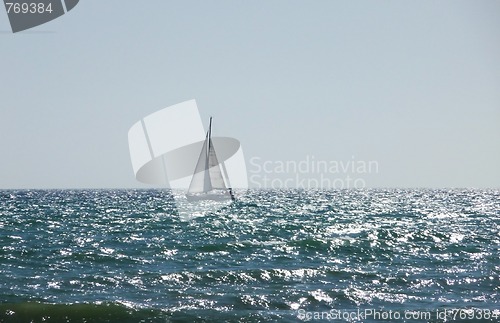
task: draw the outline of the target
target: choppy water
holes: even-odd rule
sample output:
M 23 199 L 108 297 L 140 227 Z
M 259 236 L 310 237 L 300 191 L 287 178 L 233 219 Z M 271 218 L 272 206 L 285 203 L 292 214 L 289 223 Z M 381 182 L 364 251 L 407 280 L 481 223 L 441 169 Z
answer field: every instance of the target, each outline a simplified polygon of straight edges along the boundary
M 468 310 L 483 315 L 482 321 L 500 321 L 500 190 L 398 190 L 288 191 L 250 191 L 232 206 L 186 222 L 176 215 L 173 201 L 169 191 L 151 190 L 38 190 L 0 191 L 0 322 L 60 322 L 99 322 L 240 321 L 244 322 L 313 320 L 378 321 L 376 317 L 361 317 L 347 313 L 369 310 L 408 313 L 430 312 L 432 316 L 413 321 L 446 321 L 435 314 L 445 310 Z

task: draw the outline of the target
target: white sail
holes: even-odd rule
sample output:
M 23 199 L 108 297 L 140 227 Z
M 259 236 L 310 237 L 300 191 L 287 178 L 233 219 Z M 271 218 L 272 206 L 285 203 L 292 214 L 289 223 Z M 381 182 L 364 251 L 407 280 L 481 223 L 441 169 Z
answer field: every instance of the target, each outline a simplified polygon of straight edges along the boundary
M 209 191 L 211 190 L 210 186 L 210 182 L 209 173 L 206 171 L 208 167 L 208 157 L 207 153 L 208 145 L 208 133 L 201 151 L 188 191 L 190 193 L 199 193 Z
M 209 169 L 209 175 L 212 189 L 222 189 L 226 190 L 227 188 L 224 182 L 224 181 L 221 170 L 220 165 L 217 158 L 215 148 L 214 150 L 213 144 L 211 140 L 209 140 L 209 155 L 208 159 Z
M 218 199 L 226 199 L 233 198 L 232 194 L 227 188 L 223 178 L 221 168 L 211 138 L 211 123 L 212 119 L 210 117 L 210 125 L 201 151 L 198 160 L 187 194 L 188 198 L 204 199 L 202 198 L 213 199 L 215 196 Z

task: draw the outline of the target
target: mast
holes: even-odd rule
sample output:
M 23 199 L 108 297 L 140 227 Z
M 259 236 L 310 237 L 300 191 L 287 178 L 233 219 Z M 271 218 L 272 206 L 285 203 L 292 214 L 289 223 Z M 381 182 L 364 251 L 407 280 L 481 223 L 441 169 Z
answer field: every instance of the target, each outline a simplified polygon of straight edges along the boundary
M 208 179 L 209 181 L 210 179 L 210 175 L 209 177 L 208 169 L 210 168 L 210 164 L 209 157 L 210 159 L 211 141 L 211 133 L 212 117 L 210 117 L 209 124 L 209 128 L 207 134 L 207 140 L 206 159 L 206 165 L 205 170 L 207 173 Z M 207 180 L 207 177 L 205 177 L 206 178 Z
M 211 141 L 211 131 L 212 121 L 212 117 L 210 117 L 209 125 L 208 136 L 209 140 L 208 145 L 208 147 L 210 147 Z
M 208 192 L 208 191 L 212 190 L 212 186 L 210 174 L 209 170 L 210 166 L 210 160 L 211 140 L 211 129 L 212 117 L 210 117 L 209 129 L 207 133 L 207 142 L 206 140 L 207 145 L 205 155 L 205 161 L 204 182 L 204 192 Z

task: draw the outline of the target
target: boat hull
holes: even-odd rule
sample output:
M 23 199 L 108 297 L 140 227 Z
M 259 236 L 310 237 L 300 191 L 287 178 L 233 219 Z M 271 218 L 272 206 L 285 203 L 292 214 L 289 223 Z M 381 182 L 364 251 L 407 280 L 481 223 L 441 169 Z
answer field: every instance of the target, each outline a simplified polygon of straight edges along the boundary
M 196 201 L 202 201 L 206 200 L 217 201 L 229 201 L 234 200 L 234 196 L 231 191 L 221 191 L 217 192 L 197 193 L 191 193 L 186 195 L 187 200 L 191 202 Z

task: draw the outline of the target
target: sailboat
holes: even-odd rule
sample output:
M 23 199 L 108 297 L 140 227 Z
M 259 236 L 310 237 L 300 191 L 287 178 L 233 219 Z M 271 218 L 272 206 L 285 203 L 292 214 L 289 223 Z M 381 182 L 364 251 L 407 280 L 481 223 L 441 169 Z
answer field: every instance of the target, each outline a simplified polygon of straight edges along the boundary
M 202 149 L 200 153 L 186 197 L 188 201 L 194 201 L 211 200 L 216 201 L 235 200 L 235 197 L 229 183 L 229 179 L 227 173 L 224 163 L 219 163 L 217 157 L 211 136 L 212 122 L 212 117 L 210 117 L 209 127 L 206 136 Z M 226 182 L 222 176 L 223 172 L 226 179 Z

